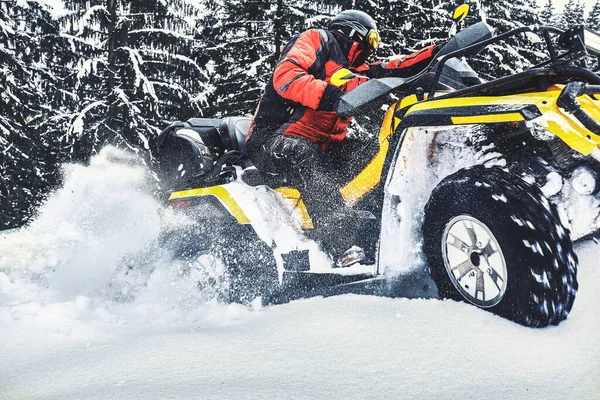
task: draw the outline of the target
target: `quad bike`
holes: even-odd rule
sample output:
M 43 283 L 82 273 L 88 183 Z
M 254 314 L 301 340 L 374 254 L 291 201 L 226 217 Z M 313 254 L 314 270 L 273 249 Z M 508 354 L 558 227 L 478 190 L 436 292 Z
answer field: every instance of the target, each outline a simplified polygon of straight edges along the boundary
M 249 118 L 197 119 L 172 123 L 158 138 L 161 183 L 167 189 L 169 210 L 187 221 L 165 234 L 164 244 L 172 247 L 178 257 L 189 260 L 211 251 L 219 255 L 228 272 L 228 294 L 230 301 L 248 302 L 260 296 L 264 302 L 275 303 L 305 296 L 353 292 L 411 296 L 437 296 L 466 302 L 523 325 L 535 327 L 559 324 L 571 311 L 577 291 L 577 258 L 568 226 L 569 212 L 559 212 L 559 191 L 545 193 L 553 171 L 563 177 L 562 186 L 581 187 L 595 200 L 600 156 L 600 76 L 581 65 L 585 56 L 600 54 L 600 37 L 581 25 L 565 31 L 552 27 L 524 27 L 496 36 L 483 21 L 457 32 L 443 47 L 427 68 L 414 77 L 370 80 L 343 96 L 338 110 L 341 115 L 358 116 L 388 105 L 377 135 L 377 145 L 360 160 L 359 166 L 339 192 L 354 211 L 349 217 L 353 227 L 339 234 L 352 235 L 375 264 L 339 268 L 319 250 L 311 235 L 312 222 L 298 190 L 282 186 L 277 177 L 263 176 L 242 156 Z M 550 57 L 540 64 L 517 74 L 485 82 L 463 61 L 493 44 L 523 33 L 538 34 Z M 442 169 L 437 153 L 448 146 L 437 139 L 449 136 L 465 139 L 458 148 L 470 147 L 475 158 L 447 157 Z M 427 261 L 412 280 L 406 265 L 418 264 L 418 259 Z M 595 219 L 578 238 L 594 232 L 599 227 Z M 568 180 L 575 177 L 585 182 L 575 185 Z M 424 171 L 430 174 L 428 184 L 422 179 Z M 405 282 L 402 292 L 394 282 Z

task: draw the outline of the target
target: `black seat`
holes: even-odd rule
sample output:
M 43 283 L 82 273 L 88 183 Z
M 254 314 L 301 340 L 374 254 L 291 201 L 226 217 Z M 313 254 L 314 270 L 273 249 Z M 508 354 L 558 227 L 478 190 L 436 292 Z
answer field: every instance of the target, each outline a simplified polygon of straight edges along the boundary
M 225 148 L 239 151 L 244 154 L 246 144 L 245 146 L 246 136 L 249 129 L 251 121 L 251 118 L 247 117 L 228 117 L 223 119 L 219 127 L 221 138 Z

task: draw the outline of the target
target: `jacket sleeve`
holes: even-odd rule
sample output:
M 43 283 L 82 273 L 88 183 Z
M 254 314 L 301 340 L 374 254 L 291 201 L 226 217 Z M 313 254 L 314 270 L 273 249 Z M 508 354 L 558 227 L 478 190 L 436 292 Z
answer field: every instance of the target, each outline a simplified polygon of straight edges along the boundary
M 284 57 L 280 60 L 275 68 L 273 76 L 273 85 L 278 94 L 285 99 L 299 103 L 305 106 L 316 110 L 320 106 L 327 108 L 326 104 L 321 105 L 322 98 L 336 98 L 335 94 L 340 89 L 322 80 L 318 79 L 309 73 L 309 70 L 313 65 L 319 56 L 318 52 L 324 48 L 327 39 L 321 35 L 320 30 L 309 30 L 300 35 L 299 37 Z M 324 96 L 327 92 L 328 96 Z
M 371 78 L 394 77 L 401 77 L 405 78 L 415 75 L 423 70 L 430 63 L 432 59 L 439 50 L 438 46 L 434 45 L 426 47 L 415 53 L 388 62 L 371 64 L 367 75 Z

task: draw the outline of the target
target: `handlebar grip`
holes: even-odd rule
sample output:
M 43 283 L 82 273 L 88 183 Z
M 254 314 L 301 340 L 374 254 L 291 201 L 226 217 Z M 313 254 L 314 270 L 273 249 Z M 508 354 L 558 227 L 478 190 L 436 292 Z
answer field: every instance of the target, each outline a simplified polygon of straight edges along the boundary
M 600 85 L 588 85 L 586 88 L 585 93 L 588 94 L 600 94 Z
M 557 100 L 557 104 L 564 109 L 569 113 L 573 113 L 580 108 L 580 104 L 576 98 L 582 95 L 586 92 L 587 87 L 584 83 L 580 82 L 569 82 L 563 89 Z
M 600 93 L 600 85 L 592 85 L 588 86 L 581 82 L 569 82 L 563 89 L 557 100 L 557 105 L 569 113 L 570 113 L 586 127 L 590 131 L 597 135 L 600 135 L 600 124 L 593 119 L 586 111 L 582 109 L 580 104 L 576 98 L 585 94 Z

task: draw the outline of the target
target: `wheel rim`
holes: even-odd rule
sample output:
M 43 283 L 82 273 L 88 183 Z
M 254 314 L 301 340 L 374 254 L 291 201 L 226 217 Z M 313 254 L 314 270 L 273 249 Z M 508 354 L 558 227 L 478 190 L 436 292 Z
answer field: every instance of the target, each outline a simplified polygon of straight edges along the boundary
M 446 226 L 442 238 L 442 251 L 445 268 L 451 281 L 455 287 L 468 302 L 483 308 L 492 307 L 499 303 L 505 294 L 507 286 L 507 271 L 505 259 L 498 241 L 488 227 L 482 222 L 468 215 L 455 216 Z

